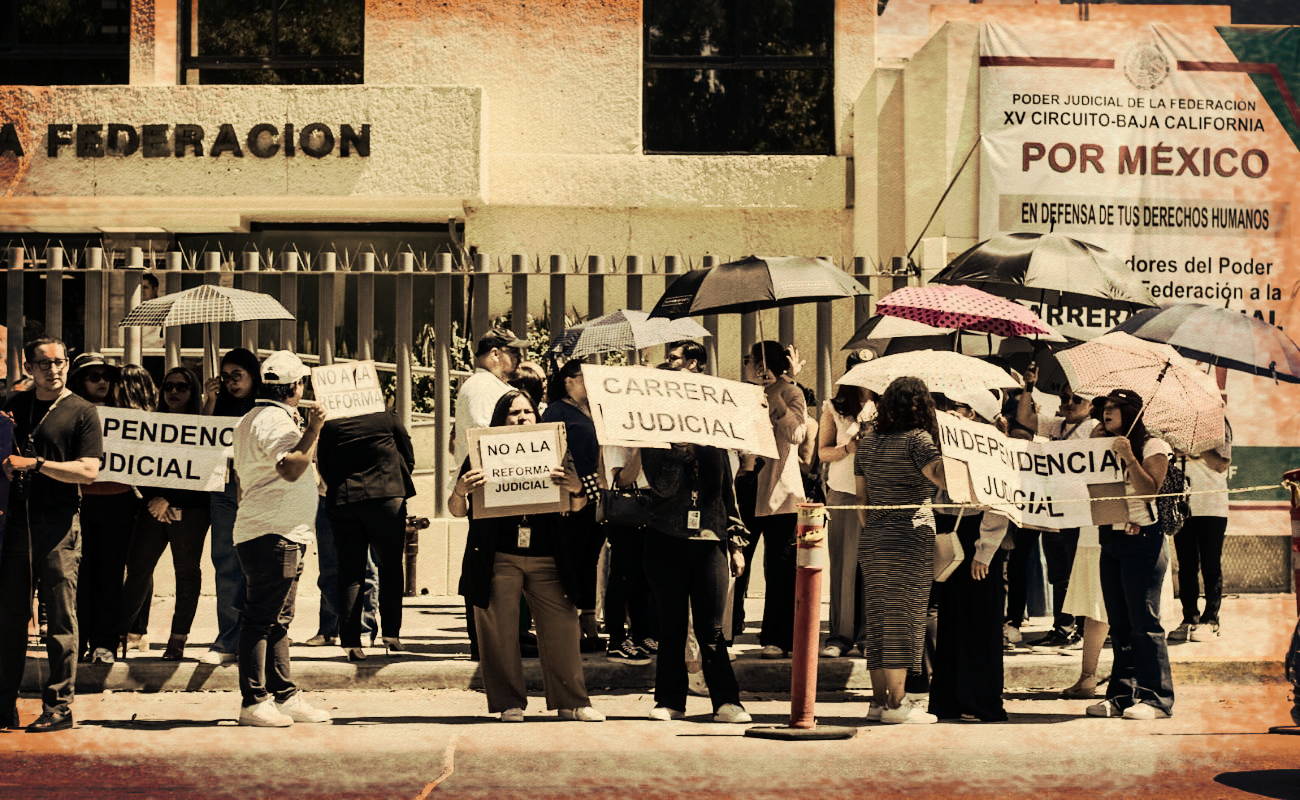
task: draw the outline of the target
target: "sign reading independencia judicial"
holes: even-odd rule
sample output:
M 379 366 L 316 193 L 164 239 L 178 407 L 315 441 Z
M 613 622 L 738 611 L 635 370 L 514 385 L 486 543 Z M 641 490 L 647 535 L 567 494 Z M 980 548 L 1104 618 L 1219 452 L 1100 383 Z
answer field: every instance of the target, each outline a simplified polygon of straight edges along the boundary
M 645 367 L 608 367 L 587 364 L 583 366 L 583 376 L 600 442 L 630 445 L 657 446 L 673 443 L 692 443 L 742 451 L 773 458 L 777 455 L 775 439 L 765 404 L 764 390 L 758 386 L 701 374 L 661 370 Z
M 103 437 L 103 453 L 97 482 L 115 482 L 133 485 L 208 491 L 218 491 L 226 484 L 225 468 L 238 418 L 175 414 L 102 407 L 98 407 Z
M 1128 513 L 1122 502 L 1092 503 L 1091 498 L 1120 496 L 1124 493 L 1122 465 L 1111 450 L 1112 440 L 1107 438 L 1038 443 L 1008 437 L 991 426 L 943 413 L 938 415 L 941 450 L 944 456 L 949 492 L 955 501 L 988 505 L 1017 524 L 1052 530 L 1118 522 L 1111 512 Z M 965 469 L 954 469 L 954 461 L 965 465 Z

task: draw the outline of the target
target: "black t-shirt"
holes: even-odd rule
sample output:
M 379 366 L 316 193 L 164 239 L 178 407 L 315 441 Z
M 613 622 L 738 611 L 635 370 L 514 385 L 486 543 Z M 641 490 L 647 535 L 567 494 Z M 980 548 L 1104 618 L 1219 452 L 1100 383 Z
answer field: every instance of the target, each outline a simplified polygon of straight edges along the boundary
M 41 457 L 54 462 L 69 462 L 85 457 L 101 458 L 102 454 L 102 437 L 99 417 L 94 405 L 75 395 L 68 395 L 57 401 L 45 402 L 37 400 L 34 390 L 13 394 L 4 409 L 12 415 L 15 425 L 14 438 L 16 451 L 27 457 Z M 71 514 L 79 507 L 80 485 L 55 480 L 43 474 L 29 473 L 26 495 L 29 510 L 56 508 L 66 508 Z

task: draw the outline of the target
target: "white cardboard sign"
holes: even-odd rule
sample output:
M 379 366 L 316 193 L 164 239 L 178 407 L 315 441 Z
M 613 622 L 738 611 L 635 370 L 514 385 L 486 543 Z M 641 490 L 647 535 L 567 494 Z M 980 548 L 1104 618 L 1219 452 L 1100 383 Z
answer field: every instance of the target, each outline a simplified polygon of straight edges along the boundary
M 239 421 L 238 417 L 215 417 L 102 407 L 97 407 L 103 438 L 103 452 L 100 469 L 96 482 L 114 482 L 132 485 L 220 492 L 226 481 L 226 467 L 235 428 Z
M 311 368 L 312 386 L 317 404 L 325 408 L 330 418 L 337 419 L 384 411 L 386 404 L 373 361 L 358 361 Z

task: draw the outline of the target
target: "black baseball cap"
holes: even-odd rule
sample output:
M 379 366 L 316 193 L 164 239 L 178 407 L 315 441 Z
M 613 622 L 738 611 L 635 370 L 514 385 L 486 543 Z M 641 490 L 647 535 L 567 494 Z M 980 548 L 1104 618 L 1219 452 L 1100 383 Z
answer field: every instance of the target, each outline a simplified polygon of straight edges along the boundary
M 1106 395 L 1106 399 L 1108 399 L 1119 405 L 1127 405 L 1139 409 L 1143 407 L 1143 399 L 1137 392 L 1127 389 L 1114 389 Z

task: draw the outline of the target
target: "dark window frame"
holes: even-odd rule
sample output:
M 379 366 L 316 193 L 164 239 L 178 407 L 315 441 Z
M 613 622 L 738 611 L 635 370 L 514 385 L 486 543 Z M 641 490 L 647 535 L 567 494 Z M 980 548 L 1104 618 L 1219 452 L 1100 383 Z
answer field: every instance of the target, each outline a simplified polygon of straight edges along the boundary
M 129 83 L 130 58 L 130 31 L 131 21 L 130 0 L 121 0 L 111 7 L 99 6 L 101 13 L 100 23 L 106 22 L 109 15 L 121 15 L 117 31 L 107 35 L 112 41 L 66 43 L 62 42 L 33 42 L 19 41 L 18 34 L 22 27 L 19 17 L 23 0 L 13 0 L 2 7 L 8 14 L 0 13 L 0 27 L 0 66 L 13 62 L 38 63 L 60 63 L 75 62 L 91 65 L 113 65 L 103 68 L 105 72 L 118 71 L 118 80 L 92 83 L 75 82 L 74 85 L 125 85 Z M 27 85 L 56 85 L 69 82 L 61 79 L 54 82 L 31 82 Z M 13 84 L 13 80 L 4 80 L 0 83 Z
M 187 83 L 191 71 L 199 74 L 253 70 L 304 69 L 354 69 L 361 78 L 356 84 L 336 84 L 341 85 L 358 85 L 364 82 L 365 17 L 363 2 L 360 20 L 359 42 L 360 53 L 353 55 L 332 54 L 328 55 L 292 56 L 279 55 L 276 51 L 279 43 L 278 6 L 273 3 L 270 8 L 272 21 L 271 56 L 198 56 L 198 32 L 193 12 L 194 0 L 179 0 L 180 14 L 180 32 L 182 44 L 181 73 Z
M 647 146 L 647 132 L 650 121 L 650 109 L 644 94 L 652 70 L 711 71 L 746 71 L 750 72 L 781 71 L 827 72 L 833 96 L 835 67 L 834 28 L 835 1 L 830 2 L 830 28 L 832 35 L 827 39 L 825 56 L 800 56 L 722 55 L 714 56 L 692 55 L 655 55 L 651 54 L 650 21 L 647 7 L 652 0 L 645 0 L 642 7 L 642 152 L 648 155 L 835 155 L 836 149 L 832 101 L 831 118 L 827 120 L 828 137 L 826 151 L 816 153 L 764 152 L 717 150 L 676 150 L 654 149 Z M 734 20 L 740 20 L 745 0 L 729 0 L 730 12 Z M 741 26 L 737 25 L 732 33 L 733 38 L 742 36 Z

